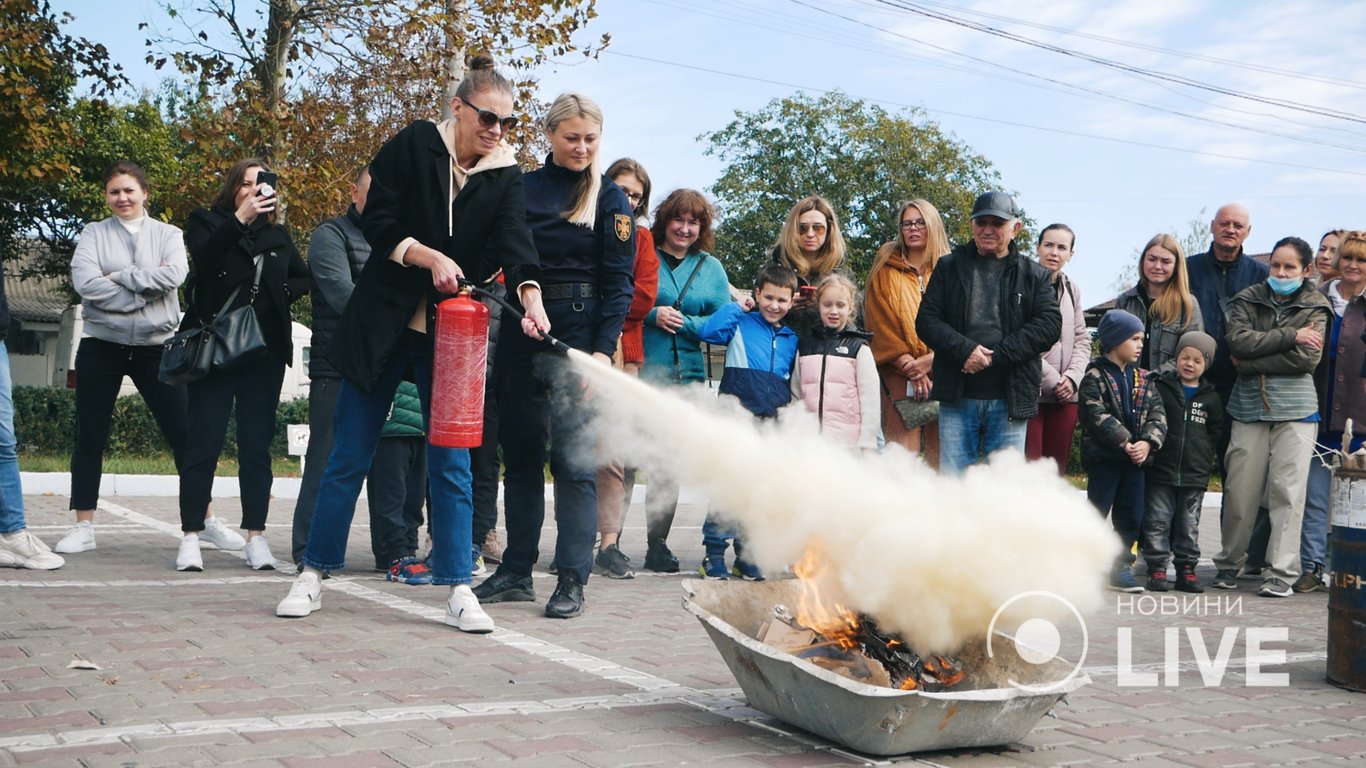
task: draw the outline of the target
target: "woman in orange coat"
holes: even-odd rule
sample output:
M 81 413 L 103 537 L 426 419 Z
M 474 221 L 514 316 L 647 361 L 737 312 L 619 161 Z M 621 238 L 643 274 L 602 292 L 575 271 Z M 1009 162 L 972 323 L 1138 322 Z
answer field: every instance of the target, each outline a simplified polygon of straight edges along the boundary
M 915 454 L 923 451 L 926 462 L 937 469 L 939 456 L 937 421 L 909 430 L 894 405 L 895 401 L 910 399 L 927 402 L 931 391 L 931 370 L 934 354 L 918 337 L 915 325 L 923 291 L 939 258 L 951 249 L 940 213 L 926 200 L 917 198 L 901 204 L 898 213 L 898 236 L 879 249 L 870 272 L 864 303 L 866 327 L 873 335 L 871 346 L 882 381 L 882 421 L 886 441 L 898 444 Z
M 648 220 L 650 181 L 645 169 L 634 159 L 623 158 L 611 163 L 606 174 L 626 195 L 637 221 L 633 298 L 624 323 L 615 363 L 631 375 L 638 375 L 644 360 L 643 321 L 656 302 L 659 273 L 659 262 Z M 618 543 L 624 517 L 629 508 L 636 468 L 625 466 L 619 457 L 612 456 L 609 449 L 597 471 L 599 550 L 594 561 L 594 571 L 607 577 L 621 579 L 634 577 L 629 558 L 619 551 Z

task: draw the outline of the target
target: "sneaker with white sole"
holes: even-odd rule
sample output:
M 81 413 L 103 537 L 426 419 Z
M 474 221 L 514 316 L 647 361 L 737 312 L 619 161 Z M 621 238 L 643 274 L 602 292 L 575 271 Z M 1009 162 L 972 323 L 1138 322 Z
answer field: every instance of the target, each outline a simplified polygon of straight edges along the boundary
M 81 521 L 74 525 L 53 548 L 55 552 L 65 554 L 72 554 L 95 550 L 96 544 L 92 521 Z
M 245 547 L 245 556 L 248 566 L 254 570 L 276 570 L 276 560 L 270 550 L 266 539 L 261 534 L 250 538 Z
M 457 585 L 452 588 L 447 607 L 444 623 L 466 633 L 491 633 L 495 628 L 494 621 L 484 610 L 468 585 Z
M 54 570 L 63 566 L 65 562 L 63 558 L 53 553 L 47 545 L 26 529 L 0 535 L 0 567 L 8 567 L 37 570 Z
M 245 539 L 219 520 L 215 515 L 205 519 L 205 529 L 200 533 L 200 537 L 206 542 L 215 546 L 220 550 L 235 551 L 243 549 L 246 545 Z
M 179 546 L 176 562 L 176 570 L 181 571 L 190 571 L 197 572 L 204 571 L 199 538 L 195 535 L 184 536 Z
M 321 578 L 319 572 L 305 567 L 296 578 L 288 594 L 277 606 L 276 616 L 294 618 L 305 617 L 321 609 Z

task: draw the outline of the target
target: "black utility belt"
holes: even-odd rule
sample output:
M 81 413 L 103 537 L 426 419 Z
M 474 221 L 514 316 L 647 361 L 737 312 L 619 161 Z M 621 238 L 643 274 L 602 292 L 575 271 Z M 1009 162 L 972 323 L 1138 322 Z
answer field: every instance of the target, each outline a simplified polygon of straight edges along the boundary
M 597 286 L 592 283 L 565 283 L 563 284 L 554 284 L 542 286 L 541 292 L 543 300 L 596 300 L 598 296 Z

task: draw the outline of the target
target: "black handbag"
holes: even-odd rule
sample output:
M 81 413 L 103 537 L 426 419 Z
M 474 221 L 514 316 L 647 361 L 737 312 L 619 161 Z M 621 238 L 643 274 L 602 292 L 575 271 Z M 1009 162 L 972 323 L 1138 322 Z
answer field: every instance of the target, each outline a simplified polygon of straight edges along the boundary
M 228 369 L 248 360 L 266 348 L 252 305 L 258 289 L 263 262 L 258 260 L 252 291 L 252 302 L 235 310 L 228 310 L 240 292 L 241 286 L 237 286 L 228 297 L 217 315 L 196 327 L 181 330 L 164 343 L 158 374 L 159 381 L 173 385 L 180 385 L 202 380 L 213 368 Z
M 227 310 L 240 291 L 240 284 L 233 292 L 210 324 L 214 341 L 212 368 L 219 370 L 229 370 L 248 363 L 265 352 L 267 348 L 253 304 L 259 289 L 259 285 L 264 259 L 258 256 L 255 277 L 251 289 L 251 297 L 245 305 L 231 310 Z
M 158 379 L 164 383 L 172 385 L 180 385 L 198 381 L 208 374 L 213 361 L 214 336 L 203 327 L 194 327 L 177 333 L 164 344 L 159 368 Z

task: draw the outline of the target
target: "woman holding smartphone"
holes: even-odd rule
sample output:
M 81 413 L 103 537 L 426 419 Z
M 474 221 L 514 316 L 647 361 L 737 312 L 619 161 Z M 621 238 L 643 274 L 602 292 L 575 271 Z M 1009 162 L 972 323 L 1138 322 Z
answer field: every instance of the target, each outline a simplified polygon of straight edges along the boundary
M 187 293 L 189 307 L 182 328 L 196 327 L 224 311 L 250 305 L 266 345 L 264 352 L 226 371 L 215 366 L 203 379 L 188 384 L 190 441 L 181 464 L 180 509 L 183 537 L 176 560 L 177 571 L 203 571 L 200 536 L 221 549 L 246 549 L 247 564 L 254 570 L 274 569 L 275 560 L 263 535 L 273 479 L 269 449 L 275 430 L 275 416 L 285 369 L 292 359 L 290 304 L 309 292 L 309 271 L 285 228 L 278 223 L 276 179 L 262 159 L 252 158 L 236 162 L 226 174 L 223 186 L 209 206 L 192 211 L 185 227 L 185 240 L 194 275 Z M 205 517 L 210 500 L 215 469 L 225 440 L 228 419 L 236 407 L 240 491 L 246 540 L 220 523 L 206 528 Z

